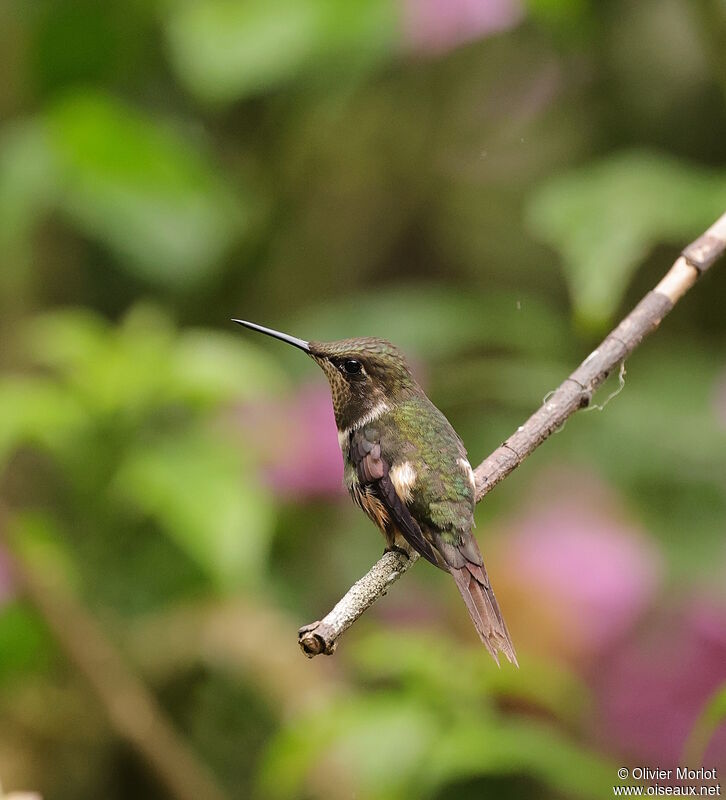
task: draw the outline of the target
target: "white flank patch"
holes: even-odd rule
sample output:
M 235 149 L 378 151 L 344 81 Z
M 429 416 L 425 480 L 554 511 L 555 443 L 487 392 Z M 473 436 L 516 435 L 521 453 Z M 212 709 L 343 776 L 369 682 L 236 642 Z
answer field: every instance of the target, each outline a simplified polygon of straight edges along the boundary
M 412 498 L 412 492 L 416 479 L 417 475 L 416 471 L 411 463 L 407 461 L 393 467 L 390 471 L 390 478 L 398 495 L 405 503 L 409 503 Z
M 381 400 L 365 415 L 350 426 L 343 430 L 338 430 L 338 438 L 341 450 L 345 450 L 351 432 L 363 427 L 376 420 L 391 408 L 385 400 Z
M 468 479 L 471 485 L 473 491 L 476 492 L 476 482 L 473 470 L 470 464 L 467 459 L 462 458 L 458 458 L 458 463 L 464 473 Z

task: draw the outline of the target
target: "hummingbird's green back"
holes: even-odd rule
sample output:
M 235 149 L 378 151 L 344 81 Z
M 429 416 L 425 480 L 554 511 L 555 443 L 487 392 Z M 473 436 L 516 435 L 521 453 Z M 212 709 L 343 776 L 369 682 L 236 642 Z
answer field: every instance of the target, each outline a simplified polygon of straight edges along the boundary
M 412 493 L 411 508 L 417 519 L 426 519 L 443 531 L 470 531 L 474 524 L 474 491 L 466 451 L 463 444 L 446 418 L 425 395 L 420 394 L 393 406 L 377 423 L 380 429 L 382 451 L 392 459 L 393 463 L 408 462 L 412 464 L 417 476 Z

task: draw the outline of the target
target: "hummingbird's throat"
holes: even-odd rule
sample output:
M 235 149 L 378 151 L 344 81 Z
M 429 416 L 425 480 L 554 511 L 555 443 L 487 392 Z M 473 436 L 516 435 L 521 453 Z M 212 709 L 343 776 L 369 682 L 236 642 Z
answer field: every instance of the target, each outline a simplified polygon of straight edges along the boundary
M 390 410 L 390 405 L 385 399 L 379 401 L 361 417 L 344 427 L 338 427 L 338 437 L 342 447 L 347 441 L 350 433 L 373 422 Z

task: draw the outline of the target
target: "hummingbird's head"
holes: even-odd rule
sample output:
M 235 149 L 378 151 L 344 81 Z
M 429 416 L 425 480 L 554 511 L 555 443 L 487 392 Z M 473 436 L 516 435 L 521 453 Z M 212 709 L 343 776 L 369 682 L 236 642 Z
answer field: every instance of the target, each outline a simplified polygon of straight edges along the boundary
M 360 421 L 397 403 L 420 390 L 410 371 L 404 356 L 397 347 L 384 339 L 368 337 L 354 338 L 330 342 L 309 342 L 243 320 L 232 320 L 240 324 L 286 342 L 304 351 L 320 365 L 329 381 L 337 425 L 340 431 L 355 425 Z

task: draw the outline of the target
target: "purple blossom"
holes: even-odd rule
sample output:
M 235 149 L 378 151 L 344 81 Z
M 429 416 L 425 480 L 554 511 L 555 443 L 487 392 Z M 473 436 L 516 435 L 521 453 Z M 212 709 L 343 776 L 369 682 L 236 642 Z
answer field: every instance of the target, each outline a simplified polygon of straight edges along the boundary
M 684 609 L 662 611 L 625 646 L 612 654 L 595 672 L 593 679 L 599 701 L 599 726 L 602 736 L 614 744 L 620 753 L 638 763 L 656 764 L 667 769 L 680 763 L 687 738 L 705 704 L 717 688 L 726 681 L 726 606 L 705 598 L 691 600 Z M 704 758 L 704 767 L 726 769 L 726 725 L 722 724 L 711 740 Z
M 246 407 L 242 414 L 242 425 L 247 439 L 260 453 L 265 481 L 276 493 L 287 498 L 306 498 L 336 495 L 343 493 L 343 466 L 328 385 L 311 384 L 302 387 L 293 396 Z
M 523 621 L 547 649 L 581 658 L 595 655 L 624 635 L 652 603 L 660 581 L 662 557 L 651 539 L 620 512 L 617 498 L 595 479 L 566 475 L 555 479 L 532 509 L 514 524 L 514 530 L 506 536 L 503 551 L 504 566 L 521 599 Z

